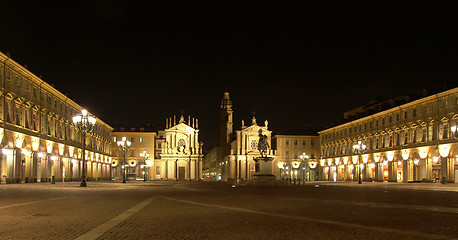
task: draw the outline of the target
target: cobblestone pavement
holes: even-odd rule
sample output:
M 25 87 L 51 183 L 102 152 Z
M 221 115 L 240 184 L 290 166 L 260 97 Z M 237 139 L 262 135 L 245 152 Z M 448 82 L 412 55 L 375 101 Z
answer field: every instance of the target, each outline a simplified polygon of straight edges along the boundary
M 0 239 L 315 239 L 458 239 L 458 184 L 398 184 L 366 183 L 362 184 L 322 182 L 309 183 L 304 185 L 266 186 L 239 185 L 234 187 L 225 183 L 191 182 L 160 182 L 100 183 L 89 182 L 87 188 L 81 188 L 78 183 L 63 183 L 51 184 L 47 183 L 0 185 Z

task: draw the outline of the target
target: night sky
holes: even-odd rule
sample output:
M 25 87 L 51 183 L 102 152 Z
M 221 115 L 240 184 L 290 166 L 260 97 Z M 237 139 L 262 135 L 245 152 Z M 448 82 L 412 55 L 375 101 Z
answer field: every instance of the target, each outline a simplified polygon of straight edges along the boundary
M 12 1 L 1 2 L 0 51 L 10 53 L 12 58 L 36 74 L 110 125 L 154 124 L 157 129 L 164 129 L 166 117 L 183 114 L 199 118 L 200 135 L 207 148 L 213 146 L 218 137 L 219 104 L 226 88 L 229 92 L 234 105 L 235 130 L 239 128 L 241 119 L 250 124 L 253 110 L 260 124 L 268 118 L 270 129 L 275 132 L 317 124 L 329 124 L 342 118 L 343 112 L 364 104 L 378 96 L 387 96 L 412 92 L 416 93 L 425 88 L 436 87 L 457 79 L 458 9 L 452 2 L 440 1 L 338 1 L 334 2 L 314 1 L 162 1 L 170 3 L 157 3 L 153 1 L 62 1 L 53 3 Z

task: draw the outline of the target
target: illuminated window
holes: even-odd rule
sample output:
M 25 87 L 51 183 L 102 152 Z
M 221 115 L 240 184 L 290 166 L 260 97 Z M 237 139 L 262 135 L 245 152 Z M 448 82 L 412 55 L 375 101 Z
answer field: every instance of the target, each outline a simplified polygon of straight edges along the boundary
M 144 138 L 141 137 L 140 140 L 140 142 L 144 143 L 142 142 L 144 142 Z

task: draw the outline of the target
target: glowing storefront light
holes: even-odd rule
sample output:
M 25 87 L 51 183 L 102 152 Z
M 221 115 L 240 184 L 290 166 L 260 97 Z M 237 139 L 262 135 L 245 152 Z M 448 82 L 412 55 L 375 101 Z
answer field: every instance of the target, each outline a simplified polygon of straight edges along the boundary
M 419 155 L 421 159 L 425 159 L 427 157 L 428 153 L 428 148 L 426 147 L 421 147 L 419 150 Z
M 387 154 L 387 159 L 388 161 L 392 161 L 394 158 L 395 152 L 393 151 L 388 151 Z
M 358 160 L 358 156 L 352 156 L 352 162 L 354 165 L 357 164 Z
M 374 160 L 377 164 L 380 160 L 380 153 L 374 153 L 373 158 L 374 156 Z
M 450 150 L 451 148 L 450 144 L 441 144 L 443 145 L 439 145 L 439 152 L 441 157 L 448 157 L 449 155 Z
M 410 149 L 406 149 L 402 150 L 402 156 L 403 160 L 407 160 L 409 157 L 410 153 Z

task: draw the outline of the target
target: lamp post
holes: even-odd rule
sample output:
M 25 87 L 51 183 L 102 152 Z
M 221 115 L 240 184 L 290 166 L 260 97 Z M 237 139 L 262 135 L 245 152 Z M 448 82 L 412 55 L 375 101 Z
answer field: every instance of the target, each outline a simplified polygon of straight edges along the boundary
M 126 183 L 126 168 L 125 164 L 126 160 L 126 153 L 130 148 L 131 144 L 132 143 L 125 138 L 127 137 L 123 137 L 122 140 L 117 142 L 118 147 L 121 152 L 123 152 L 123 178 L 122 183 Z
M 353 146 L 354 153 L 358 155 L 358 184 L 362 184 L 361 169 L 360 163 L 361 161 L 361 156 L 366 150 L 366 145 L 364 144 L 360 141 L 358 141 L 358 143 L 354 145 Z
M 85 160 L 85 148 L 86 134 L 89 133 L 89 134 L 93 132 L 96 121 L 95 117 L 91 115 L 88 115 L 87 110 L 83 109 L 81 114 L 76 115 L 78 116 L 73 117 L 73 121 L 75 128 L 77 132 L 81 132 L 82 136 L 82 179 L 80 185 L 80 187 L 85 187 L 87 186 L 86 181 L 86 168 L 87 168 Z
M 309 172 L 309 163 L 308 165 L 309 156 L 304 153 L 299 157 L 301 158 L 301 162 L 305 164 L 304 165 L 303 170 L 306 170 L 304 171 L 303 172 L 303 180 L 308 181 L 309 179 L 308 177 L 304 177 L 304 175 L 307 176 L 307 172 L 309 176 L 310 175 Z
M 144 170 L 145 172 L 143 178 L 144 176 L 144 180 L 142 181 L 146 182 L 147 170 L 147 166 L 148 166 L 146 161 L 147 161 L 149 157 L 149 153 L 146 152 L 146 151 L 142 151 L 144 152 L 140 153 L 140 156 L 144 163 L 143 168 L 144 166 Z

